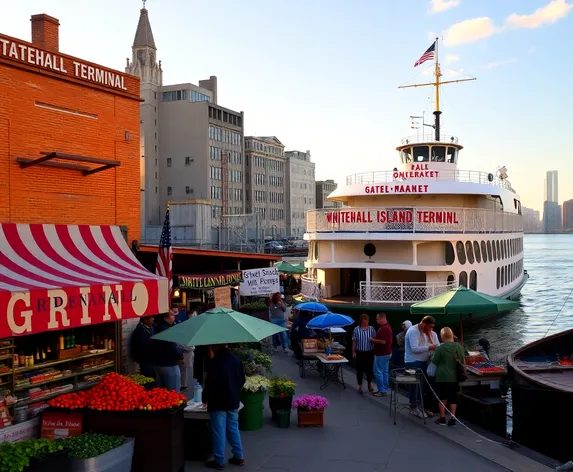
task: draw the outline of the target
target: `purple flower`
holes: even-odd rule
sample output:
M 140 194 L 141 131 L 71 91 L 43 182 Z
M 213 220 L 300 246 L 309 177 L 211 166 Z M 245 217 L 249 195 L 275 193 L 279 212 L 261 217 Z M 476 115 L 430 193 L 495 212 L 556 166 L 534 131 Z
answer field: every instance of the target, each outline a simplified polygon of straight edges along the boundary
M 318 410 L 323 409 L 328 407 L 328 400 L 324 397 L 316 395 L 302 395 L 294 399 L 292 404 L 294 408 L 298 408 L 306 410 Z

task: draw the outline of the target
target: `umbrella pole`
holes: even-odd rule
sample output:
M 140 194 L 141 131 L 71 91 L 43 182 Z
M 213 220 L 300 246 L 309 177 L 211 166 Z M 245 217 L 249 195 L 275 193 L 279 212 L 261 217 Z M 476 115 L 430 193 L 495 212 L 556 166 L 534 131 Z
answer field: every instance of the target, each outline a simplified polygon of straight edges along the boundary
M 460 314 L 460 321 L 459 319 L 460 325 L 460 339 L 462 347 L 464 347 L 464 343 L 463 326 L 463 316 L 464 315 Z

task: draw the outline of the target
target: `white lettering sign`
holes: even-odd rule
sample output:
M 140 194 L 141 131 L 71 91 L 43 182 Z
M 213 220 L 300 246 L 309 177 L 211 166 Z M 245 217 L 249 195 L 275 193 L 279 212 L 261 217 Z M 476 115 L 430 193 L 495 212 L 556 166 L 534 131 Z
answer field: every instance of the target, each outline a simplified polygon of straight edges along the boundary
M 279 272 L 277 268 L 273 267 L 247 270 L 242 271 L 243 277 L 243 281 L 240 285 L 240 294 L 244 296 L 265 295 L 280 292 Z

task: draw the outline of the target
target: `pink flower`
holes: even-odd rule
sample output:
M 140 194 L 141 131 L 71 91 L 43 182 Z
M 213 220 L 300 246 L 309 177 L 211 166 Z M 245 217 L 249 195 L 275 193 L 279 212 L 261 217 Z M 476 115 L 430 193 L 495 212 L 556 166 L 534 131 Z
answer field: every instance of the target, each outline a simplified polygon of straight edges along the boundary
M 298 397 L 293 400 L 293 408 L 298 408 L 306 410 L 318 410 L 323 409 L 328 407 L 328 400 L 324 397 L 316 395 L 303 395 Z

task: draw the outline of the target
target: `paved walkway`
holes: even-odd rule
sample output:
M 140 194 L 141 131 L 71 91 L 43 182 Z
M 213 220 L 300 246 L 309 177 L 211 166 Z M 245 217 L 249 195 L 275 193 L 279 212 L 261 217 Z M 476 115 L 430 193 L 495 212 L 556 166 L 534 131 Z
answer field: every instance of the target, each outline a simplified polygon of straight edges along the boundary
M 551 470 L 529 460 L 521 461 L 522 456 L 502 446 L 486 444 L 479 438 L 473 436 L 466 440 L 473 442 L 485 451 L 489 460 L 456 443 L 454 438 L 465 435 L 461 426 L 446 428 L 435 425 L 431 420 L 425 428 L 421 421 L 411 415 L 398 417 L 397 426 L 394 425 L 387 408 L 372 397 L 358 395 L 354 389 L 354 376 L 347 370 L 344 375 L 350 387 L 344 390 L 335 385 L 329 385 L 323 392 L 319 390 L 320 380 L 314 372 L 303 379 L 299 378 L 297 365 L 290 356 L 281 353 L 273 355 L 273 372 L 278 375 L 287 375 L 297 383 L 297 394 L 321 394 L 328 398 L 330 405 L 325 414 L 325 428 L 296 428 L 296 414 L 293 410 L 290 429 L 279 429 L 270 419 L 270 410 L 265 406 L 265 424 L 262 430 L 242 433 L 246 464 L 242 469 L 227 465 L 227 470 L 274 472 L 285 471 L 308 472 L 380 472 L 384 471 L 399 472 L 414 471 L 435 472 L 495 472 L 511 470 L 538 472 Z M 187 462 L 186 472 L 206 470 L 201 463 Z M 441 434 L 450 435 L 449 439 Z

